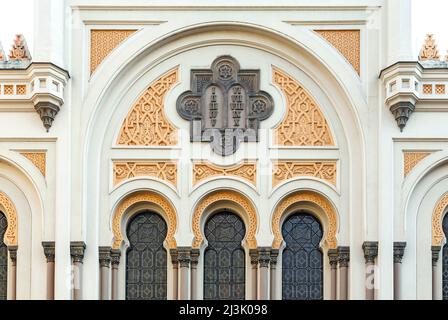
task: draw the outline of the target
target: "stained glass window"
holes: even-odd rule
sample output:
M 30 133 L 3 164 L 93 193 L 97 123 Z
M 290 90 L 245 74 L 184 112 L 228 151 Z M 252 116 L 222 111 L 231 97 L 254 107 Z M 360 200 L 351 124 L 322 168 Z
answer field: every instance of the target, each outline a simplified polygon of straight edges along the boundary
M 286 243 L 286 247 L 282 254 L 282 295 L 284 300 L 323 300 L 323 255 L 320 249 L 320 245 L 323 235 L 322 227 L 318 220 L 311 215 L 303 213 L 297 213 L 287 218 L 282 227 L 283 238 Z
M 246 231 L 244 223 L 237 215 L 227 212 L 222 212 L 211 217 L 205 225 L 205 236 L 208 242 L 208 246 L 204 255 L 204 300 L 245 300 L 245 252 L 242 246 L 242 242 L 245 237 Z
M 448 242 L 443 248 L 443 283 L 442 287 L 443 291 L 443 300 L 448 300 Z M 443 220 L 443 228 L 445 236 L 446 237 L 448 238 L 448 214 L 446 214 Z
M 4 242 L 3 243 L 7 227 L 7 220 L 5 215 L 0 211 L 0 300 L 7 300 L 7 274 L 8 256 L 8 252 L 7 247 Z
M 126 267 L 126 300 L 167 300 L 167 253 L 163 245 L 163 243 L 167 235 L 167 225 L 163 218 L 157 214 L 150 212 L 144 212 L 139 214 L 130 221 L 127 230 L 127 235 L 130 242 L 130 247 L 127 252 Z

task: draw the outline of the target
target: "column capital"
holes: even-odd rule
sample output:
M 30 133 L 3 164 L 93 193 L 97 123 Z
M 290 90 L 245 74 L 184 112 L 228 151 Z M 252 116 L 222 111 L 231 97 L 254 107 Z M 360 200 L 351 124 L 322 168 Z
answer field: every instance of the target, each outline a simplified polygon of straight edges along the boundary
M 407 243 L 405 242 L 394 242 L 393 255 L 394 253 L 394 263 L 398 263 L 400 264 L 402 263 L 402 259 L 404 255 L 405 249 L 407 245 Z
M 336 250 L 338 250 L 338 260 L 340 267 L 347 267 L 349 266 L 350 256 L 350 247 L 340 247 Z
M 111 247 L 99 247 L 99 259 L 100 267 L 110 268 L 111 258 Z
M 338 250 L 336 249 L 329 249 L 328 252 L 329 262 L 332 269 L 336 269 L 338 264 L 339 258 Z
M 270 264 L 272 269 L 275 268 L 276 268 L 278 262 L 279 250 L 277 249 L 271 249 L 270 254 Z
M 42 242 L 42 245 L 44 250 L 44 254 L 47 260 L 47 263 L 51 263 L 55 262 L 55 242 L 51 242 L 49 241 L 47 242 Z
M 256 269 L 258 266 L 258 250 L 256 249 L 250 249 L 249 252 L 250 257 L 251 261 L 252 268 Z
M 271 257 L 271 248 L 266 247 L 262 247 L 258 249 L 258 258 L 259 264 L 261 268 L 269 268 Z
M 111 259 L 111 263 L 112 267 L 118 267 L 118 266 L 120 262 L 121 254 L 121 250 L 117 249 L 113 249 L 110 251 Z
M 13 266 L 16 266 L 17 262 L 17 258 L 18 246 L 8 246 L 8 249 L 12 263 Z
M 71 242 L 70 247 L 70 253 L 74 264 L 75 263 L 83 263 L 86 246 L 85 242 Z
M 439 259 L 439 254 L 441 250 L 441 246 L 433 246 L 431 247 L 432 255 L 432 264 L 434 267 L 437 266 L 437 263 Z
M 178 259 L 180 267 L 181 268 L 189 268 L 191 260 L 191 247 L 179 247 L 178 250 Z
M 172 262 L 174 268 L 177 268 L 179 263 L 178 258 L 178 249 L 170 249 L 171 262 Z
M 375 263 L 375 260 L 378 255 L 378 251 L 379 243 L 375 241 L 375 242 L 369 241 L 371 242 L 364 242 L 362 247 L 364 252 L 364 256 L 366 261 L 366 263 Z
M 198 249 L 192 249 L 191 252 L 190 256 L 191 260 L 191 267 L 193 268 L 197 268 L 198 264 L 199 264 L 200 250 Z

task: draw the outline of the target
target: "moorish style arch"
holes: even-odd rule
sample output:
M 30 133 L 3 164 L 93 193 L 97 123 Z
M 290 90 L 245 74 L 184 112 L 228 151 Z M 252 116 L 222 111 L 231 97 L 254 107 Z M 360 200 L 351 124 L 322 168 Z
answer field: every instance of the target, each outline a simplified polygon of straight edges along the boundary
M 328 220 L 328 226 L 325 236 L 325 241 L 329 249 L 336 249 L 338 245 L 337 239 L 338 223 L 338 219 L 336 211 L 330 201 L 320 194 L 308 191 L 304 191 L 302 192 L 298 192 L 288 196 L 282 200 L 280 202 L 275 209 L 272 220 L 272 228 L 274 236 L 273 247 L 275 249 L 280 249 L 283 243 L 283 239 L 281 229 L 281 222 L 284 217 L 285 212 L 293 205 L 302 202 L 310 202 L 320 207 L 325 213 Z
M 112 224 L 112 227 L 114 239 L 112 249 L 119 249 L 124 239 L 121 225 L 123 217 L 129 208 L 134 205 L 140 203 L 149 203 L 157 205 L 162 209 L 166 219 L 168 231 L 167 232 L 166 242 L 169 249 L 174 249 L 178 247 L 174 236 L 177 228 L 177 216 L 175 208 L 172 205 L 166 198 L 154 192 L 148 191 L 133 194 L 129 196 L 119 204 L 115 212 Z
M 445 238 L 443 227 L 444 212 L 448 206 L 448 193 L 445 193 L 438 202 L 434 210 L 432 218 L 432 246 L 442 246 L 443 242 Z
M 203 243 L 204 237 L 201 227 L 201 221 L 204 214 L 209 207 L 215 203 L 221 201 L 229 201 L 240 205 L 244 210 L 248 217 L 242 217 L 248 219 L 247 234 L 246 239 L 249 249 L 257 249 L 256 233 L 258 226 L 257 212 L 251 201 L 245 196 L 235 191 L 227 190 L 223 190 L 212 193 L 204 197 L 198 204 L 194 212 L 192 223 L 194 236 L 193 249 L 199 249 Z
M 18 246 L 18 225 L 17 212 L 15 207 L 13 203 L 6 194 L 0 191 L 0 208 L 4 209 L 3 213 L 5 214 L 7 221 L 8 225 L 7 229 L 5 233 L 4 242 L 7 246 Z

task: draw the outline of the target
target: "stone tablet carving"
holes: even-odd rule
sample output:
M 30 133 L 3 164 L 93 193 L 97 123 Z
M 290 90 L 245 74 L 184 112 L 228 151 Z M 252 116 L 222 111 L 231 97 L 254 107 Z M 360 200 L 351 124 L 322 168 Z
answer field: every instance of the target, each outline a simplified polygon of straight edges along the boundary
M 223 156 L 227 156 L 235 153 L 241 142 L 258 142 L 258 133 L 260 121 L 267 119 L 272 115 L 274 103 L 270 95 L 264 91 L 260 91 L 260 70 L 241 70 L 238 62 L 232 56 L 221 56 L 214 61 L 210 70 L 191 70 L 191 90 L 184 93 L 178 98 L 177 105 L 178 112 L 182 118 L 191 122 L 191 142 L 210 142 L 213 152 Z

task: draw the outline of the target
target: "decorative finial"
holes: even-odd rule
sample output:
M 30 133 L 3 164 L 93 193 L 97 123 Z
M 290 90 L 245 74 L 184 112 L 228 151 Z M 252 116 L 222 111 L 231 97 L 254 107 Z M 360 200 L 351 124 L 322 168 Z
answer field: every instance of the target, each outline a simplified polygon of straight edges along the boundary
M 427 36 L 420 52 L 419 59 L 421 61 L 439 61 L 440 59 L 439 53 L 437 47 L 436 42 L 433 36 L 433 34 L 427 34 Z
M 25 39 L 23 35 L 19 34 L 17 34 L 15 39 L 9 56 L 10 61 L 31 61 L 31 55 L 29 50 Z
M 0 62 L 6 62 L 6 56 L 1 43 L 0 41 Z

